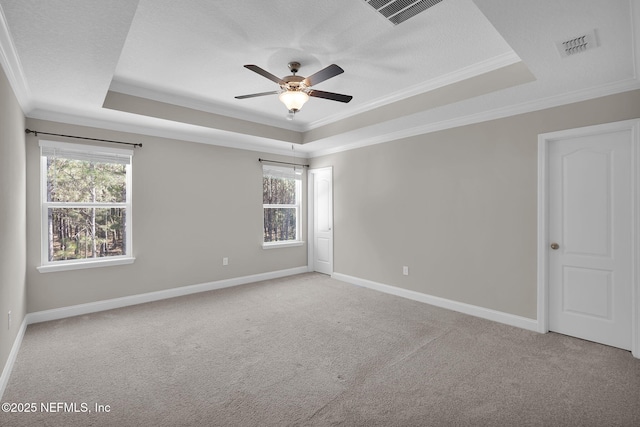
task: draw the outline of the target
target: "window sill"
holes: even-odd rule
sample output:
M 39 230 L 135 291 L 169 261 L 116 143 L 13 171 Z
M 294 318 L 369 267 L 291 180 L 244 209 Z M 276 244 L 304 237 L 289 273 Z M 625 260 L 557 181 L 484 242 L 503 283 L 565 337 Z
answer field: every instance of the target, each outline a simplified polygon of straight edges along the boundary
M 114 259 L 100 260 L 83 262 L 69 263 L 54 264 L 37 267 L 37 270 L 41 273 L 45 273 L 84 269 L 113 266 L 131 264 L 135 262 L 135 258 L 131 257 L 123 257 Z
M 263 243 L 262 246 L 263 249 L 272 249 L 276 248 L 293 247 L 302 246 L 306 243 L 303 241 L 279 241 L 277 242 L 271 242 Z

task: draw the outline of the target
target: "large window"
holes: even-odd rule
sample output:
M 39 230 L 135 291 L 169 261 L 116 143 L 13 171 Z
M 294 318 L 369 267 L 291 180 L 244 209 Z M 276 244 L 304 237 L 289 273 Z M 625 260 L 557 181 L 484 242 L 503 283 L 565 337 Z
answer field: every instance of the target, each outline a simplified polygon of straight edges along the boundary
M 265 247 L 274 246 L 280 246 L 287 243 L 301 243 L 301 225 L 300 218 L 302 168 L 276 166 L 265 164 L 263 168 L 263 241 Z
M 39 271 L 52 271 L 132 262 L 131 249 L 132 244 L 131 227 L 131 163 L 132 151 L 119 149 L 46 141 L 41 141 L 41 200 L 42 232 L 42 265 Z

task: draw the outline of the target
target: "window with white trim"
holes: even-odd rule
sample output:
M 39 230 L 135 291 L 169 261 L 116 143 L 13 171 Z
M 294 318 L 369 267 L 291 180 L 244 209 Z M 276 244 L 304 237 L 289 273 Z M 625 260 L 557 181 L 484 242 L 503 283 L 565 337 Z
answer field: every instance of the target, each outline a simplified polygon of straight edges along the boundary
M 131 203 L 131 168 L 132 150 L 48 141 L 40 141 L 41 153 L 41 199 L 42 257 L 40 271 L 55 271 L 59 269 L 83 268 L 132 262 Z
M 301 205 L 302 169 L 286 166 L 263 164 L 263 247 L 279 246 L 289 243 L 301 243 Z

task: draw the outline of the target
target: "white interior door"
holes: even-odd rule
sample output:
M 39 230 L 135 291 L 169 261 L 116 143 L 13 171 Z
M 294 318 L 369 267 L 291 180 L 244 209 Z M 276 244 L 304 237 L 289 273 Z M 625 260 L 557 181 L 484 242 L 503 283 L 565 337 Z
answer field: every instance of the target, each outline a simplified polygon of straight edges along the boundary
M 312 256 L 313 270 L 319 272 L 326 274 L 333 274 L 333 217 L 332 172 L 332 168 L 322 168 L 324 169 L 311 170 L 309 175 L 312 179 L 313 203 L 313 216 L 312 220 L 313 226 L 313 245 Z
M 626 129 L 549 141 L 548 151 L 549 197 L 548 248 L 549 330 L 629 350 L 632 348 L 633 246 L 633 139 L 632 130 Z

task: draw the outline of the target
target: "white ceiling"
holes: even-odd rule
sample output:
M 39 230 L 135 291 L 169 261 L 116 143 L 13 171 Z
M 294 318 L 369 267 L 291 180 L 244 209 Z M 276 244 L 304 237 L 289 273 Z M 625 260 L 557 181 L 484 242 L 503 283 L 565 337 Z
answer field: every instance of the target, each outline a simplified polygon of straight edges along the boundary
M 275 0 L 267 1 L 207 0 L 1 0 L 0 60 L 27 116 L 223 145 L 277 152 L 290 151 L 292 141 L 300 153 L 313 156 L 458 125 L 639 88 L 640 0 L 446 0 L 395 27 L 362 0 Z M 278 89 L 276 84 L 242 67 L 253 63 L 280 77 L 288 75 L 287 62 L 301 62 L 299 75 L 307 76 L 335 62 L 346 72 L 319 84 L 316 89 L 354 95 L 349 105 L 312 97 L 292 122 L 285 119 L 286 110 L 275 95 L 238 101 L 233 96 Z M 555 44 L 595 29 L 598 48 L 562 59 Z

